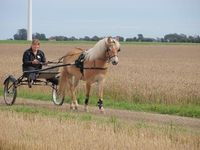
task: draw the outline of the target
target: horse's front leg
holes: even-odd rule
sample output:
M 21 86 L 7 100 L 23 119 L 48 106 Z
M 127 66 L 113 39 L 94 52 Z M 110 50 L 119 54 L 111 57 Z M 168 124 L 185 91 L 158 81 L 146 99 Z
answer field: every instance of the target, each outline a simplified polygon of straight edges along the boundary
M 79 82 L 79 80 L 74 77 L 72 77 L 69 83 L 70 85 L 71 99 L 72 100 L 70 106 L 70 107 L 73 111 L 74 109 L 78 110 L 78 104 L 76 96 L 76 88 Z
M 98 82 L 98 95 L 99 99 L 98 104 L 99 110 L 102 112 L 104 112 L 103 103 L 103 90 L 104 80 L 102 80 Z
M 85 104 L 85 108 L 84 108 L 87 113 L 88 110 L 88 105 L 90 94 L 91 84 L 90 83 L 86 83 L 86 95 Z

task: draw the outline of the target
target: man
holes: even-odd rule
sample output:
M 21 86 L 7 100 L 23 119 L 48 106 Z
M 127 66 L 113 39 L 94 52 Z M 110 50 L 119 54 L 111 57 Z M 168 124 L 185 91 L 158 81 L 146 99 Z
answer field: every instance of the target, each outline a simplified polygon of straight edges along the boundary
M 42 69 L 42 64 L 46 62 L 46 60 L 44 52 L 41 50 L 39 50 L 40 46 L 40 41 L 38 39 L 34 39 L 32 42 L 31 47 L 24 52 L 22 62 L 23 60 L 23 66 L 22 64 L 23 70 L 24 71 L 30 71 Z M 30 88 L 34 80 L 36 80 L 36 73 L 26 73 L 25 76 L 27 76 L 28 80 L 28 84 Z

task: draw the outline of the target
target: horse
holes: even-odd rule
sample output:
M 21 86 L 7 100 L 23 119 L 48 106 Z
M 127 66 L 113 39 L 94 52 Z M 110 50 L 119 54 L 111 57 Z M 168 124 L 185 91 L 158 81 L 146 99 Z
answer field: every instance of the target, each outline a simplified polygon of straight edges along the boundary
M 110 62 L 114 65 L 117 65 L 119 61 L 118 57 L 118 53 L 120 50 L 120 44 L 118 40 L 111 37 L 107 37 L 100 40 L 91 48 L 87 50 L 85 50 L 80 48 L 76 48 L 69 51 L 63 58 L 63 64 L 71 64 L 73 65 L 66 66 L 62 69 L 59 80 L 59 86 L 58 91 L 64 98 L 66 89 L 67 87 L 71 94 L 71 98 L 70 109 L 74 110 L 79 108 L 78 107 L 78 103 L 76 97 L 76 87 L 77 87 L 80 80 L 82 80 L 86 82 L 85 105 L 84 109 L 88 112 L 88 105 L 90 94 L 90 92 L 92 84 L 97 83 L 98 85 L 98 107 L 101 112 L 104 112 L 103 103 L 103 87 L 105 80 L 105 75 L 106 77 L 108 67 Z

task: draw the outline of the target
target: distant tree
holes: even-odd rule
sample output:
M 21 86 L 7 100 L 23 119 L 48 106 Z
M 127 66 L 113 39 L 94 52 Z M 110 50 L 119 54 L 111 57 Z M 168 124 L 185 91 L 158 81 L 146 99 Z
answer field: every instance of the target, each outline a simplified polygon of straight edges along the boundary
M 144 37 L 143 38 L 143 34 L 138 34 L 138 39 L 139 41 L 143 41 Z
M 137 37 L 133 37 L 133 41 L 138 41 Z
M 194 38 L 194 42 L 196 43 L 200 43 L 200 36 L 199 35 L 195 37 Z
M 64 41 L 68 41 L 69 39 L 69 38 L 65 36 L 64 39 Z
M 77 40 L 77 38 L 73 36 L 67 39 L 71 41 Z
M 18 32 L 13 36 L 14 38 L 14 40 L 26 40 L 27 38 L 27 30 L 25 29 L 18 29 Z
M 120 36 L 116 36 L 116 39 L 120 40 L 119 41 L 119 42 L 123 42 L 124 41 L 124 37 Z
M 40 34 L 41 39 L 39 40 L 46 40 L 46 35 L 42 33 L 43 34 Z
M 33 39 L 46 40 L 46 38 L 45 34 L 35 33 L 32 35 Z
M 14 40 L 20 40 L 20 36 L 17 34 L 16 34 L 12 37 L 14 37 Z
M 142 35 L 143 34 L 138 34 L 138 38 L 136 37 L 130 38 L 126 38 L 126 40 L 124 41 L 130 42 L 134 41 L 135 42 L 139 42 L 137 41 L 142 42 L 152 42 L 157 41 L 153 38 L 147 38 Z
M 187 40 L 187 42 L 192 42 L 190 43 L 194 42 L 194 39 L 196 39 L 192 36 L 189 36 Z
M 148 42 L 152 42 L 157 41 L 153 38 L 143 38 L 143 40 L 141 41 Z
M 91 40 L 89 36 L 85 36 L 83 39 L 83 40 L 90 41 Z
M 128 42 L 132 42 L 133 40 L 133 38 L 126 38 L 125 41 Z
M 168 42 L 186 42 L 187 40 L 187 36 L 183 34 L 179 34 L 176 33 L 172 34 L 168 34 L 164 36 L 164 40 Z
M 90 39 L 93 41 L 99 41 L 100 39 L 98 36 L 94 36 Z
M 125 41 L 129 42 L 138 41 L 137 37 L 132 37 L 134 38 L 126 38 Z
M 64 41 L 65 37 L 63 36 L 56 36 L 56 41 Z
M 168 34 L 164 36 L 164 40 L 168 42 L 177 42 L 177 34 L 175 33 L 173 34 Z
M 178 37 L 178 41 L 181 42 L 187 42 L 187 36 L 184 34 L 180 34 Z
M 164 38 L 162 38 L 161 37 L 160 42 L 166 42 Z

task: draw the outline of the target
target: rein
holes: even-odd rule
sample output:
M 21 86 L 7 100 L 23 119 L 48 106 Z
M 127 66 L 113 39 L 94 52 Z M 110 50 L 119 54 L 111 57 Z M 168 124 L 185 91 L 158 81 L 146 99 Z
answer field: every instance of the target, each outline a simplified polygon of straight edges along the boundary
M 75 64 L 60 64 L 62 65 L 58 65 L 50 67 L 43 69 L 34 70 L 28 71 L 24 71 L 24 73 L 37 73 L 42 71 L 46 71 L 52 69 L 62 67 L 74 65 Z
M 109 68 L 107 67 L 84 67 L 84 65 L 85 57 L 83 53 L 82 52 L 77 60 L 75 60 L 75 63 L 69 64 L 64 64 L 58 65 L 43 69 L 31 71 L 32 72 L 46 71 L 47 70 L 56 68 L 61 67 L 69 66 L 74 65 L 78 68 L 80 68 L 80 71 L 83 75 L 83 71 L 86 69 L 87 70 L 106 70 Z M 107 58 L 99 58 L 99 60 L 103 60 L 106 61 L 104 60 L 108 61 L 109 64 L 110 60 L 110 59 L 118 55 L 110 55 L 109 53 L 110 49 L 108 47 L 105 53 L 105 57 Z M 53 61 L 49 61 L 45 64 L 57 64 L 62 63 L 64 58 L 69 56 L 70 55 L 65 55 L 61 57 L 57 59 L 55 59 L 59 61 L 51 60 Z M 80 53 L 75 53 L 78 54 Z M 71 54 L 74 55 L 76 54 Z

